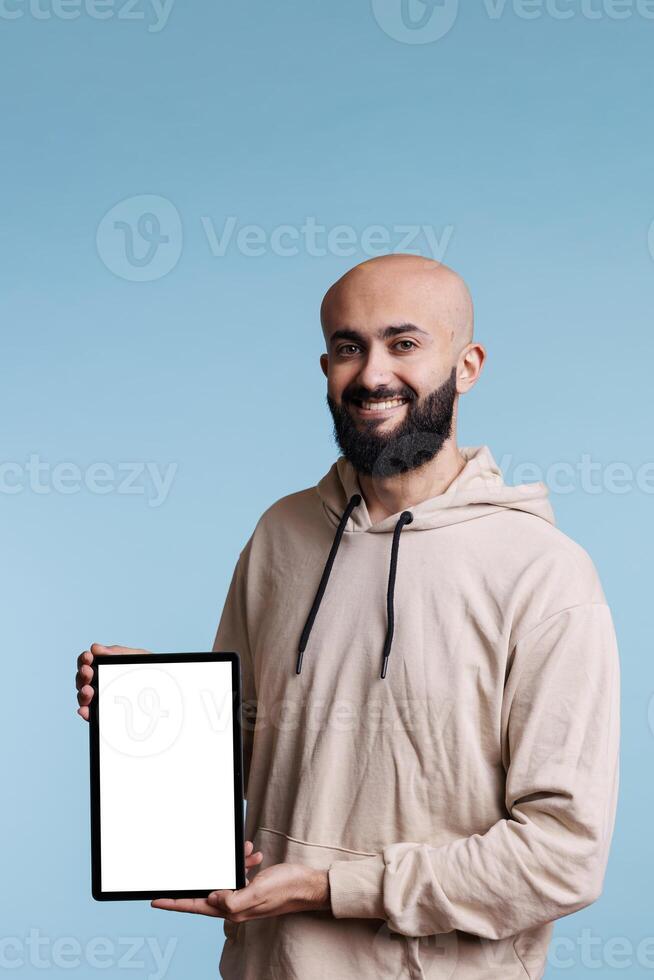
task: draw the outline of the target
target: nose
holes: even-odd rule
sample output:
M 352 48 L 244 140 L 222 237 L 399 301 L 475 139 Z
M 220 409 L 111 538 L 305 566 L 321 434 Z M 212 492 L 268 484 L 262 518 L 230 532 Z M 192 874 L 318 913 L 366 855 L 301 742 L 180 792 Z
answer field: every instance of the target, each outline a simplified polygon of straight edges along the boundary
M 357 377 L 357 382 L 363 387 L 373 392 L 377 387 L 390 387 L 393 383 L 393 374 L 389 356 L 384 348 L 379 349 L 372 346 L 368 351 Z

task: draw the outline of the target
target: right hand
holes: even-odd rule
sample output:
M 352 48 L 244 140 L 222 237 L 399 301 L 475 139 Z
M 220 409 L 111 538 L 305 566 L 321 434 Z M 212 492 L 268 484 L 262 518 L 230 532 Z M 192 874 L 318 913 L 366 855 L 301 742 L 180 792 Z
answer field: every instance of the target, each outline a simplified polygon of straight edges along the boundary
M 85 650 L 77 659 L 77 669 L 76 680 L 78 708 L 77 712 L 84 720 L 89 721 L 89 705 L 93 697 L 93 689 L 91 685 L 93 674 L 92 664 L 94 655 L 131 654 L 147 654 L 151 651 L 137 648 L 130 648 L 116 645 L 106 646 L 96 643 L 92 643 L 89 650 Z

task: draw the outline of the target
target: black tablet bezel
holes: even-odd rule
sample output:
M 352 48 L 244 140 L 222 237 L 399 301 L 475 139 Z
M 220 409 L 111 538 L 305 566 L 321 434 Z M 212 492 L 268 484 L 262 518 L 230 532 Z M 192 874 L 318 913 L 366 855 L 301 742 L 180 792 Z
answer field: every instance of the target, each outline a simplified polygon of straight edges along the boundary
M 92 666 L 102 665 L 201 662 L 230 662 L 232 666 L 233 721 L 234 813 L 235 823 L 235 872 L 236 888 L 245 887 L 243 799 L 243 767 L 241 719 L 241 676 L 239 655 L 235 652 L 165 654 L 123 654 L 94 656 Z M 210 892 L 202 890 L 182 890 L 176 889 L 151 891 L 108 892 L 101 889 L 100 757 L 98 678 L 98 671 L 94 669 L 92 684 L 94 695 L 90 705 L 89 723 L 90 757 L 90 788 L 92 897 L 98 901 L 150 900 L 156 898 L 206 898 Z

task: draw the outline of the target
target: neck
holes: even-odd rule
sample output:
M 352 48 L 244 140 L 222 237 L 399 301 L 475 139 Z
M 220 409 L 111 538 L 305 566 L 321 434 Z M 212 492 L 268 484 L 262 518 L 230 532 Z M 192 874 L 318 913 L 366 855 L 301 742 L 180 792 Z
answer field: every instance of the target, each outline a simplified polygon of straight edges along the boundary
M 406 472 L 382 479 L 364 474 L 358 474 L 358 478 L 371 522 L 377 523 L 389 516 L 400 512 L 444 492 L 464 468 L 466 461 L 459 449 L 454 438 L 450 438 L 444 443 L 442 448 L 434 458 L 420 467 Z

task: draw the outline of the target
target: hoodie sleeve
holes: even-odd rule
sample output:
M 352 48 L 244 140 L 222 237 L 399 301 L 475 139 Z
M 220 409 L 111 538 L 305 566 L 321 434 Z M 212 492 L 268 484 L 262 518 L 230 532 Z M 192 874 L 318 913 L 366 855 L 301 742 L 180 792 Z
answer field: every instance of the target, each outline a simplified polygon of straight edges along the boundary
M 246 799 L 256 715 L 256 694 L 251 647 L 249 638 L 246 601 L 247 589 L 247 571 L 252 539 L 250 539 L 241 552 L 233 573 L 212 649 L 213 651 L 238 652 L 241 661 L 242 699 L 241 724 L 243 743 L 243 775 L 244 795 Z
M 503 717 L 506 816 L 485 831 L 435 848 L 426 843 L 403 842 L 390 844 L 373 858 L 333 862 L 329 869 L 332 909 L 334 917 L 384 918 L 392 932 L 417 937 L 459 930 L 490 939 L 501 939 L 568 914 L 591 904 L 601 893 L 615 816 L 618 785 L 619 724 L 619 660 L 611 614 L 605 603 L 587 603 L 564 610 L 544 620 L 514 644 L 515 655 L 504 692 Z

